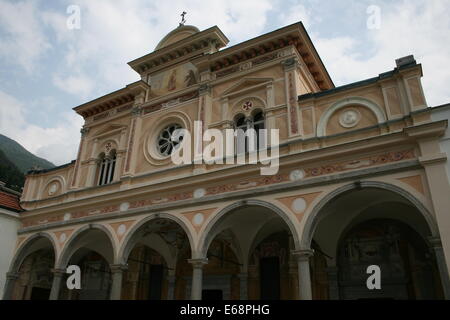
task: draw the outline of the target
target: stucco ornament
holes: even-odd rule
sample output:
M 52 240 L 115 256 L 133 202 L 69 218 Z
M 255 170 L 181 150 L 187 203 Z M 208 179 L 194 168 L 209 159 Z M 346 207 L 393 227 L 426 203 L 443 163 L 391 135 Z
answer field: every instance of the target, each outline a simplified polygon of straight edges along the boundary
M 242 109 L 245 111 L 249 111 L 251 108 L 252 110 L 253 104 L 251 101 L 248 101 L 246 102 L 242 105 Z
M 126 225 L 122 224 L 117 228 L 117 234 L 120 236 L 124 235 L 126 231 L 127 230 Z
M 48 191 L 48 195 L 51 196 L 53 195 L 58 191 L 59 187 L 57 182 L 55 182 L 51 184 Z
M 59 242 L 62 243 L 64 243 L 66 241 L 67 237 L 68 236 L 64 233 L 62 233 L 59 238 Z
M 290 180 L 293 181 L 298 181 L 304 178 L 305 176 L 305 172 L 302 170 L 295 170 L 290 173 Z
M 204 215 L 201 213 L 199 213 L 194 216 L 193 221 L 194 225 L 199 226 L 203 223 L 204 219 Z
M 128 210 L 130 206 L 130 203 L 126 202 L 125 202 L 121 204 L 120 207 L 120 211 L 122 211 L 123 212 Z
M 306 210 L 307 206 L 306 200 L 302 198 L 298 198 L 293 202 L 292 207 L 293 211 L 298 214 L 302 213 Z
M 109 142 L 105 145 L 105 154 L 109 154 L 112 149 L 112 144 L 113 143 Z
M 206 190 L 202 188 L 201 188 L 194 190 L 194 198 L 196 198 L 196 199 L 204 197 L 206 194 Z
M 358 124 L 361 119 L 361 116 L 358 110 L 354 109 L 348 109 L 344 111 L 341 114 L 339 119 L 340 125 L 346 128 L 350 128 L 354 127 Z

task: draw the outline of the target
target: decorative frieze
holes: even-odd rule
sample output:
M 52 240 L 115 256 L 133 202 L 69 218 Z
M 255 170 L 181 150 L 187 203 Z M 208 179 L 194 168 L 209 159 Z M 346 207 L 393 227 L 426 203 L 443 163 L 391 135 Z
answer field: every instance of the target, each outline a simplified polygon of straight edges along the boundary
M 174 106 L 179 104 L 185 102 L 198 98 L 199 94 L 199 90 L 196 90 L 183 95 L 176 98 L 170 99 L 154 105 L 148 106 L 143 107 L 143 113 L 144 115 L 158 111 L 162 109 Z
M 304 169 L 305 173 L 305 178 L 318 177 L 318 176 L 327 175 L 338 173 L 346 171 L 387 164 L 389 163 L 401 161 L 403 160 L 414 159 L 415 155 L 413 150 L 404 150 L 406 151 L 392 152 L 386 153 L 379 155 L 364 158 L 356 160 L 347 161 L 328 165 L 324 166 L 312 167 Z
M 390 163 L 413 159 L 416 157 L 413 150 L 405 150 L 401 151 L 394 151 L 353 160 L 344 161 L 322 166 L 316 166 L 303 168 L 301 172 L 303 176 L 302 180 L 354 170 L 383 165 Z M 223 194 L 283 183 L 291 183 L 293 178 L 292 171 L 285 171 L 273 176 L 258 176 L 244 180 L 234 180 L 206 188 L 201 193 L 204 198 L 205 197 Z M 121 212 L 121 203 L 100 208 L 85 210 L 72 213 L 70 218 L 63 214 L 44 216 L 23 219 L 23 227 L 27 227 L 46 224 L 65 220 L 69 218 L 69 220 L 90 216 Z M 198 199 L 200 193 L 199 189 L 193 189 L 184 192 L 127 202 L 127 210 L 131 210 L 163 204 L 193 199 Z M 299 175 L 296 171 L 295 178 Z

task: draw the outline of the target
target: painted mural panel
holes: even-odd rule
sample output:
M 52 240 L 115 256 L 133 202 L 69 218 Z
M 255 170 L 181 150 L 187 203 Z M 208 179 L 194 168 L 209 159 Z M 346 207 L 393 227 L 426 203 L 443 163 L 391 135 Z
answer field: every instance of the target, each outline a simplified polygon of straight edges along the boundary
M 198 83 L 198 73 L 196 67 L 191 63 L 185 63 L 187 64 L 180 65 L 172 69 L 161 72 L 154 75 L 150 77 L 149 83 L 152 88 L 152 93 L 157 96 L 163 95 L 186 88 Z

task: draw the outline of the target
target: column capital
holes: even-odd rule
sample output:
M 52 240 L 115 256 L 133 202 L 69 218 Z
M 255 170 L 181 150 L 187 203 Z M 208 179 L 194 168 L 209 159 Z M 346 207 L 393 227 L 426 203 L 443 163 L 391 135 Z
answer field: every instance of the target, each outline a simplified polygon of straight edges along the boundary
M 206 258 L 201 258 L 197 259 L 190 259 L 189 258 L 188 263 L 192 264 L 193 268 L 202 269 L 204 265 L 206 265 L 208 263 L 208 259 Z
M 237 275 L 239 279 L 248 279 L 249 276 L 247 272 L 243 272 L 241 273 L 240 273 Z
M 15 272 L 7 272 L 6 275 L 6 279 L 9 280 L 17 280 L 19 277 L 19 273 Z
M 291 252 L 294 257 L 296 257 L 298 261 L 309 261 L 309 258 L 313 256 L 314 254 L 314 250 L 310 249 L 302 249 L 298 250 L 294 250 Z
M 440 237 L 428 237 L 428 242 L 431 248 L 435 249 L 438 248 L 442 248 L 442 242 Z
M 137 105 L 133 106 L 133 107 L 131 111 L 131 113 L 133 117 L 137 117 L 141 115 L 142 111 L 142 109 L 141 105 Z
M 202 95 L 210 94 L 211 92 L 211 86 L 207 84 L 203 84 L 201 85 L 200 85 L 199 89 L 199 93 L 200 97 Z
M 122 264 L 112 264 L 110 265 L 111 273 L 122 273 L 122 272 L 127 270 L 128 269 L 128 265 Z
M 289 58 L 281 62 L 284 68 L 284 71 L 289 71 L 296 68 L 298 65 L 299 67 L 299 62 L 297 58 L 291 57 L 293 58 Z
M 84 128 L 81 128 L 80 132 L 82 137 L 86 136 L 89 132 L 90 130 L 90 128 L 86 127 L 82 127 Z
M 52 269 L 51 271 L 54 275 L 55 276 L 59 276 L 61 277 L 66 274 L 66 270 L 62 269 Z

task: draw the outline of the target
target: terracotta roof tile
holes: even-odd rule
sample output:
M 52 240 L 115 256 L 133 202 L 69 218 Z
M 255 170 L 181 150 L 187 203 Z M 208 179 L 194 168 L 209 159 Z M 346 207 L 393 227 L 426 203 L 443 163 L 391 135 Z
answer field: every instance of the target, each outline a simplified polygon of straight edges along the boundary
M 6 208 L 16 212 L 23 211 L 23 210 L 20 206 L 19 202 L 20 200 L 18 196 L 1 191 L 0 192 L 0 207 Z

